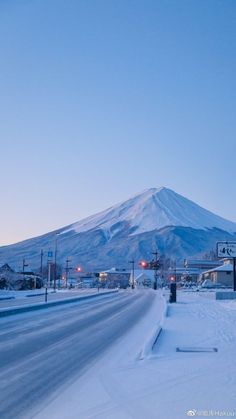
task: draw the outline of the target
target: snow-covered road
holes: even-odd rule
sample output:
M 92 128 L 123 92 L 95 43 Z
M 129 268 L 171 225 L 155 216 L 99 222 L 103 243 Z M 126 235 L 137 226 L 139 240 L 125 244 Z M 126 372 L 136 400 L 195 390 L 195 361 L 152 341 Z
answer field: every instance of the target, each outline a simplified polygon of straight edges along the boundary
M 236 331 L 235 327 L 236 319 L 235 302 L 219 302 L 196 293 L 178 292 L 178 303 L 170 305 L 167 316 L 163 325 L 163 330 L 152 352 L 144 359 L 140 361 L 139 352 L 141 347 L 160 314 L 157 309 L 162 304 L 153 305 L 147 313 L 131 331 L 116 342 L 103 357 L 99 357 L 95 365 L 69 387 L 64 389 L 59 396 L 37 414 L 34 419 L 185 419 L 191 416 L 202 418 L 207 417 L 236 417 L 236 365 L 235 361 Z M 177 347 L 193 349 L 193 352 L 176 352 Z M 206 352 L 215 346 L 219 351 Z
M 60 394 L 66 386 L 85 372 L 104 351 L 143 317 L 152 305 L 155 299 L 155 293 L 151 291 L 141 292 L 129 290 L 105 296 L 97 300 L 85 301 L 64 307 L 48 309 L 44 312 L 40 312 L 20 314 L 6 319 L 0 319 L 0 415 L 1 419 L 31 418 L 37 407 L 45 405 L 56 395 Z

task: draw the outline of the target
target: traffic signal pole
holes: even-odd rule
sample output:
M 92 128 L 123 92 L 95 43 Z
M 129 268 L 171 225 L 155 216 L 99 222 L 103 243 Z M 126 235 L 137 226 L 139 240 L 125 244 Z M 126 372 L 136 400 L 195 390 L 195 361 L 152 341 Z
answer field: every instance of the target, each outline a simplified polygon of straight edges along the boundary
M 154 272 L 154 290 L 157 290 L 157 265 L 158 261 L 157 256 L 158 256 L 158 252 L 157 251 L 152 253 L 155 257 L 155 261 Z

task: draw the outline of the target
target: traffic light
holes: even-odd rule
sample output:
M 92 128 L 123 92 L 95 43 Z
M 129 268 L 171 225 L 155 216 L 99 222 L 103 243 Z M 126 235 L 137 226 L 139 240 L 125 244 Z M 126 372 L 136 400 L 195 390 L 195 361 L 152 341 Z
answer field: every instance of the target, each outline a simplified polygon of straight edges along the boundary
M 148 262 L 144 260 L 143 260 L 139 262 L 139 266 L 144 269 L 154 269 L 152 270 L 159 269 L 160 267 L 160 263 L 157 259 L 157 261 L 153 260 L 149 262 Z
M 147 262 L 143 260 L 139 262 L 139 264 L 142 268 L 146 269 L 150 267 L 149 266 L 148 262 Z
M 160 265 L 159 261 L 156 261 L 152 260 L 149 265 L 150 265 L 150 269 L 157 269 L 161 266 Z

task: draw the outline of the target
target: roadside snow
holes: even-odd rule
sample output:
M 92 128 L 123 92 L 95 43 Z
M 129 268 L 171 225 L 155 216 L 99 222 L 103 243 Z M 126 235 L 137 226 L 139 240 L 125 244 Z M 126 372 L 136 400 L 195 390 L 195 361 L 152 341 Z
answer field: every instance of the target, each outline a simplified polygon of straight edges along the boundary
M 38 289 L 36 290 L 26 290 L 22 291 L 6 290 L 1 290 L 0 293 L 0 299 L 6 299 L 10 298 L 14 299 L 19 298 L 19 299 L 24 298 L 30 295 L 40 295 L 46 292 L 45 291 L 44 289 Z M 51 293 L 53 291 L 52 289 Z
M 163 330 L 153 350 L 153 356 L 143 360 L 139 359 L 140 351 L 153 328 L 159 326 L 163 312 L 160 293 L 157 293 L 157 304 L 152 306 L 148 313 L 130 333 L 121 339 L 82 377 L 67 388 L 64 388 L 54 401 L 35 416 L 35 419 L 146 419 L 183 419 L 189 416 L 224 416 L 231 417 L 236 416 L 236 371 L 235 354 L 236 332 L 235 328 L 236 312 L 229 302 L 224 303 L 204 298 L 199 294 L 178 292 L 178 302 L 169 306 L 168 313 L 163 325 Z M 177 347 L 209 348 L 216 347 L 219 352 L 176 352 Z

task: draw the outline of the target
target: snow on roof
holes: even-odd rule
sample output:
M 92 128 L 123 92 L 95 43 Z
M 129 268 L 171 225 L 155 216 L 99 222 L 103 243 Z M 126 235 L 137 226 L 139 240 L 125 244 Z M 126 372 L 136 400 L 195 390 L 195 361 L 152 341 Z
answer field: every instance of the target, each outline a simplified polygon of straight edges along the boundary
M 146 272 L 143 272 L 139 273 L 136 277 L 135 275 L 135 280 L 138 281 L 148 279 L 153 279 L 153 274 L 151 275 L 146 273 Z
M 225 272 L 232 272 L 233 270 L 233 265 L 230 263 L 226 263 L 228 264 L 224 264 L 218 267 L 208 270 L 202 273 L 204 274 L 212 272 L 216 272 L 220 271 Z
M 130 273 L 130 271 L 125 269 L 121 269 L 113 267 L 114 268 L 111 268 L 107 270 L 101 271 L 104 273 L 112 273 L 116 274 L 120 273 L 118 274 L 122 273 L 125 274 Z
M 134 271 L 134 275 L 135 279 L 139 277 L 139 276 L 143 274 L 146 276 L 144 277 L 153 278 L 154 276 L 154 270 L 145 269 L 135 269 Z M 130 274 L 132 273 L 132 269 L 127 269 L 129 270 L 123 269 L 119 269 L 112 267 L 114 268 L 112 268 L 108 270 L 103 271 L 103 273 L 120 274 Z

